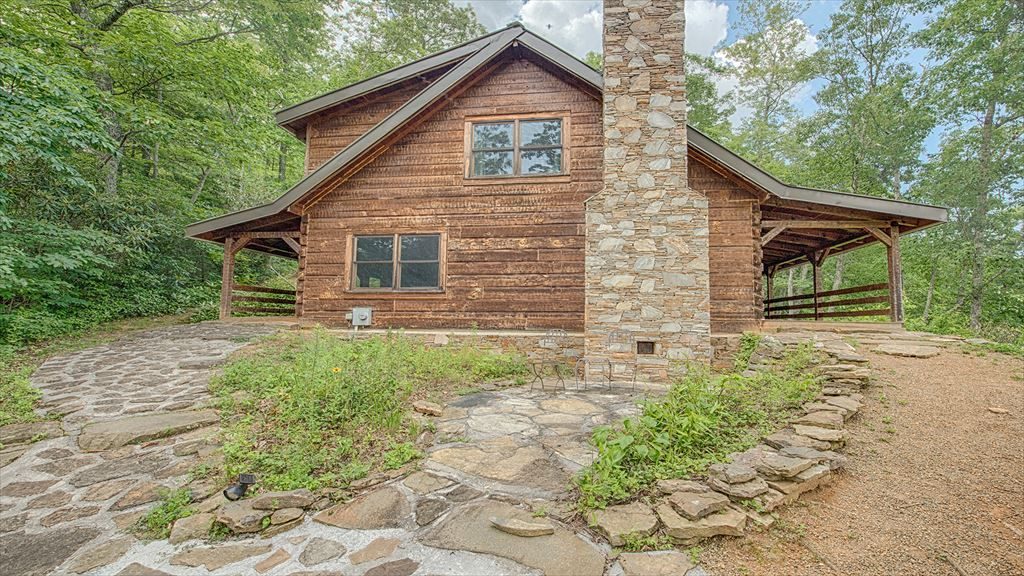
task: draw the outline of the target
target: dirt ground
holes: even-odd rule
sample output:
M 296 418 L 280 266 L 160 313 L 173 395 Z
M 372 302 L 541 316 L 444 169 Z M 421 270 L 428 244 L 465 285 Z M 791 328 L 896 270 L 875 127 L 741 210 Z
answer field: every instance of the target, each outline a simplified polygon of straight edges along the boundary
M 715 576 L 746 575 L 902 575 L 957 576 L 1024 575 L 1024 361 L 999 354 L 971 356 L 954 349 L 947 349 L 932 359 L 909 359 L 869 354 L 877 383 L 866 391 L 867 407 L 850 428 L 853 436 L 846 450 L 851 459 L 847 470 L 833 485 L 804 496 L 799 503 L 785 509 L 771 529 L 739 539 L 724 540 L 707 545 L 700 553 L 701 563 Z M 990 407 L 1008 409 L 1008 414 L 992 413 Z

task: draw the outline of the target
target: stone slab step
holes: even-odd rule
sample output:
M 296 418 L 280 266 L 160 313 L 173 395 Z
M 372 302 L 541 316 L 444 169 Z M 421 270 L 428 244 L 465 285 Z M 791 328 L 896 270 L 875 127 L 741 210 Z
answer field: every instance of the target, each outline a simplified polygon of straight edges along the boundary
M 198 428 L 219 423 L 219 416 L 215 410 L 188 410 L 127 417 L 113 420 L 90 423 L 84 426 L 78 440 L 80 448 L 86 452 L 97 452 L 115 449 L 130 444 L 134 444 L 175 435 Z

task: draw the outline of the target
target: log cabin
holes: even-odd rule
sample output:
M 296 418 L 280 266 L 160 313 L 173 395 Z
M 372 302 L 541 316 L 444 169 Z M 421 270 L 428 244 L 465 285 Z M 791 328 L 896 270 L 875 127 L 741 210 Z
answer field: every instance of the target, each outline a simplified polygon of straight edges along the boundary
M 670 362 L 711 359 L 713 336 L 758 329 L 766 318 L 811 319 L 871 317 L 902 321 L 900 236 L 947 220 L 943 207 L 787 185 L 686 124 L 682 2 L 650 0 L 655 10 L 632 8 L 621 0 L 606 1 L 604 75 L 518 24 L 276 112 L 277 123 L 306 144 L 304 177 L 276 201 L 192 224 L 188 236 L 224 245 L 221 315 L 286 311 L 305 322 L 339 326 L 364 323 L 380 328 L 510 330 L 560 329 L 582 335 L 588 357 L 624 352 L 610 343 L 609 334 L 625 330 L 652 378 L 663 377 Z M 826 257 L 880 242 L 888 252 L 888 276 L 869 286 L 822 292 L 820 268 Z M 243 248 L 299 260 L 295 293 L 233 284 L 234 256 Z M 813 294 L 768 298 L 775 273 L 805 262 L 813 266 Z

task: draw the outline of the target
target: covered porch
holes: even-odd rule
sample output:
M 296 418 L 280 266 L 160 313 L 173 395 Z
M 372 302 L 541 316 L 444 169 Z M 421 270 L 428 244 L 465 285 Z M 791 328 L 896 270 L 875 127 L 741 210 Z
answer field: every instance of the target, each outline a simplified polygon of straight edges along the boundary
M 901 239 L 906 234 L 944 221 L 944 210 L 928 206 L 878 198 L 871 198 L 829 192 L 830 205 L 780 198 L 769 199 L 761 208 L 761 240 L 764 288 L 763 318 L 766 322 L 842 320 L 900 323 L 904 320 Z M 824 291 L 822 268 L 828 258 L 880 243 L 886 250 L 886 267 L 874 282 Z M 778 295 L 776 279 L 781 271 L 808 264 L 811 275 L 811 291 Z
M 298 290 L 244 284 L 236 282 L 235 270 L 237 255 L 244 249 L 255 251 L 278 257 L 301 261 L 302 252 L 300 227 L 301 219 L 296 215 L 289 213 L 249 219 L 235 216 L 249 211 L 242 211 L 191 225 L 187 231 L 189 236 L 223 245 L 224 253 L 222 264 L 219 318 L 224 320 L 237 315 L 286 316 L 296 317 L 300 302 L 300 294 Z M 237 218 L 240 222 L 230 222 L 231 218 Z

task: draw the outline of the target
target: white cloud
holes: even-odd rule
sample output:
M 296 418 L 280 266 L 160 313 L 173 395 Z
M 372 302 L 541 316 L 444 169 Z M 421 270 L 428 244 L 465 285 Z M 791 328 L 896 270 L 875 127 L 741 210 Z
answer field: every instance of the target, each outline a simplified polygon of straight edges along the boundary
M 523 0 L 455 0 L 455 4 L 472 6 L 480 23 L 489 31 L 501 28 L 514 21 L 519 20 L 519 14 L 524 4 Z
M 473 7 L 480 22 L 489 30 L 500 28 L 513 21 L 519 20 L 532 31 L 545 37 L 560 47 L 581 58 L 589 51 L 601 52 L 603 7 L 601 0 L 455 0 L 460 4 L 467 4 Z M 687 20 L 686 43 L 687 50 L 704 55 L 711 55 L 715 49 L 727 36 L 727 20 L 729 8 L 725 3 L 717 0 L 687 0 L 685 7 Z
M 688 52 L 709 56 L 713 53 L 716 47 L 727 37 L 728 29 L 727 21 L 729 8 L 726 4 L 711 0 L 688 0 L 685 4 L 686 27 L 685 46 Z

